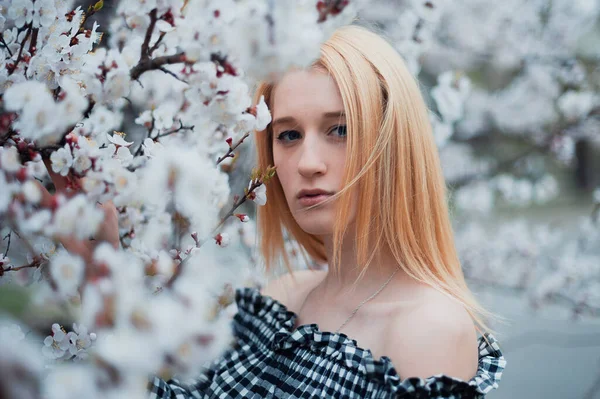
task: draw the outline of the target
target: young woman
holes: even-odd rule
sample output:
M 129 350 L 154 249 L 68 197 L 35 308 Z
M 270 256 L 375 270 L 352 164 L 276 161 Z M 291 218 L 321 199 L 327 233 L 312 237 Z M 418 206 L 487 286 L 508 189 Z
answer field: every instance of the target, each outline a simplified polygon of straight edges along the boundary
M 280 258 L 289 266 L 284 247 L 284 232 L 289 232 L 313 261 L 329 263 L 328 271 L 297 271 L 276 279 L 261 291 L 247 287 L 236 290 L 237 313 L 232 321 L 237 344 L 208 366 L 194 384 L 153 379 L 151 398 L 306 398 L 310 397 L 355 398 L 480 398 L 498 386 L 506 362 L 482 318 L 492 316 L 478 305 L 466 285 L 455 248 L 446 200 L 446 190 L 426 107 L 416 82 L 393 47 L 379 35 L 356 25 L 339 28 L 322 47 L 320 57 L 309 69 L 289 71 L 280 81 L 260 84 L 255 97 L 264 96 L 274 118 L 270 125 L 256 136 L 259 167 L 277 166 L 277 175 L 267 186 L 267 204 L 258 211 L 262 250 L 269 272 Z

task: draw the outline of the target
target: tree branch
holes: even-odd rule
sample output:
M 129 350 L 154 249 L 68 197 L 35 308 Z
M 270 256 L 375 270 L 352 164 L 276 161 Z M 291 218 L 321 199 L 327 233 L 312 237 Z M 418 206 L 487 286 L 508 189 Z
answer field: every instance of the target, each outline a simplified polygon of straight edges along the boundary
M 157 10 L 155 7 L 149 14 L 150 18 L 150 22 L 147 30 L 145 36 L 144 41 L 141 47 L 141 60 L 147 60 L 150 58 L 149 45 L 152 36 L 157 20 Z
M 2 239 L 4 240 L 8 238 L 7 248 L 6 249 L 4 255 L 4 257 L 7 257 L 10 247 L 11 244 L 12 230 Z
M 180 120 L 180 127 L 176 129 L 171 130 L 158 135 L 153 139 L 157 139 L 160 138 L 185 130 L 192 130 L 196 127 L 194 126 L 184 126 Z
M 233 151 L 240 145 L 241 145 L 246 138 L 249 137 L 250 133 L 249 132 L 245 134 L 244 135 L 244 136 L 233 145 L 230 145 L 230 147 L 227 153 L 223 156 L 217 159 L 216 163 L 217 165 L 221 163 L 224 160 L 232 156 Z
M 2 43 L 7 50 L 9 54 L 9 55 L 12 59 L 13 54 L 9 47 L 5 41 L 2 34 L 1 36 L 0 34 L 0 43 Z
M 174 55 L 158 57 L 154 59 L 140 59 L 140 62 L 136 66 L 131 69 L 130 74 L 132 80 L 136 80 L 145 72 L 152 70 L 160 69 L 164 65 L 182 63 L 186 62 L 185 53 L 182 52 Z
M 246 194 L 237 199 L 232 206 L 232 207 L 228 212 L 221 220 L 219 224 L 217 225 L 213 231 L 213 233 L 217 231 L 226 221 L 230 217 L 234 215 L 235 210 L 245 202 L 248 198 L 251 193 L 257 188 L 264 184 L 260 179 L 256 179 L 258 180 L 253 181 Z
M 154 129 L 155 123 L 155 119 L 153 115 L 151 115 L 152 118 L 151 125 L 148 130 L 148 136 L 146 137 L 151 137 L 152 132 Z M 142 140 L 134 155 L 134 157 L 140 155 L 142 151 L 143 145 L 144 140 Z
M 32 23 L 30 23 L 27 28 L 27 32 L 21 44 L 18 55 L 17 59 L 13 65 L 11 67 L 10 63 L 7 67 L 9 71 L 9 75 L 11 74 L 17 69 L 18 65 L 22 59 L 23 49 L 24 51 L 25 44 L 29 38 L 32 32 Z
M 21 265 L 23 266 L 13 267 L 9 267 L 0 271 L 0 276 L 2 276 L 5 272 L 14 271 L 18 271 L 23 269 L 30 268 L 38 267 L 42 264 L 44 260 L 41 256 L 36 256 L 29 264 Z
M 222 218 L 220 223 L 213 229 L 213 234 L 222 226 L 229 217 L 233 215 L 236 209 L 245 202 L 249 195 L 258 187 L 263 184 L 260 180 L 255 180 L 252 184 L 245 195 L 235 201 L 232 207 L 228 213 Z M 174 273 L 164 286 L 167 288 L 171 288 L 175 282 L 180 276 L 187 261 L 193 255 L 189 255 L 186 259 L 180 262 L 177 266 Z M 207 240 L 206 238 L 200 242 L 196 237 L 193 236 L 196 243 L 196 247 L 201 247 Z

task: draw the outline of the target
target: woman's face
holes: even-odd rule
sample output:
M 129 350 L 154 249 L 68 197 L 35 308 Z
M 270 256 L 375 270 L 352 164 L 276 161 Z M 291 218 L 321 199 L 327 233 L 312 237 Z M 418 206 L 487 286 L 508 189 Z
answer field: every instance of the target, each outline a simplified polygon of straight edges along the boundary
M 276 86 L 273 95 L 273 120 L 272 124 L 273 136 L 273 155 L 278 177 L 283 189 L 289 208 L 300 227 L 307 233 L 319 236 L 333 233 L 334 216 L 334 203 L 318 206 L 310 210 L 305 208 L 320 202 L 341 189 L 345 165 L 346 141 L 346 120 L 342 100 L 334 80 L 325 73 L 317 70 L 295 71 L 287 73 Z M 348 223 L 352 223 L 355 213 L 355 204 L 353 203 Z M 318 196 L 316 190 L 326 193 Z

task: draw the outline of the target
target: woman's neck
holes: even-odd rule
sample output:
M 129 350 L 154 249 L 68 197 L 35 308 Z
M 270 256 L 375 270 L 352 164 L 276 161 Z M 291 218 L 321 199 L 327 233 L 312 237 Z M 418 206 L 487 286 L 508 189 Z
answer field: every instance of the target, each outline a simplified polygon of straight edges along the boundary
M 334 302 L 341 299 L 354 298 L 367 298 L 375 292 L 397 271 L 392 279 L 378 296 L 379 301 L 390 297 L 389 292 L 415 285 L 417 282 L 404 272 L 389 250 L 384 249 L 378 250 L 369 266 L 357 284 L 354 284 L 362 271 L 358 263 L 354 234 L 348 232 L 342 243 L 339 272 L 337 276 L 331 264 L 327 276 L 314 288 L 320 298 Z M 323 238 L 328 260 L 333 258 L 333 236 L 327 236 Z M 393 286 L 396 289 L 388 289 Z

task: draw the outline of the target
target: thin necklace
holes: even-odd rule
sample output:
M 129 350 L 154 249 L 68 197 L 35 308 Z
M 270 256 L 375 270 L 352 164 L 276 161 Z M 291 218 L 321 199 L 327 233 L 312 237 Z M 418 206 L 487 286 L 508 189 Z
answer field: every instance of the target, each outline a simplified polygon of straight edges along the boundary
M 396 269 L 392 275 L 388 279 L 373 295 L 366 299 L 357 306 L 346 320 L 334 333 L 338 333 L 350 320 L 365 303 L 372 299 L 382 291 L 388 283 L 392 280 L 393 276 L 397 273 L 398 269 Z M 315 286 L 309 293 L 305 299 L 298 313 L 299 314 L 302 309 L 305 305 L 306 299 L 316 288 Z

